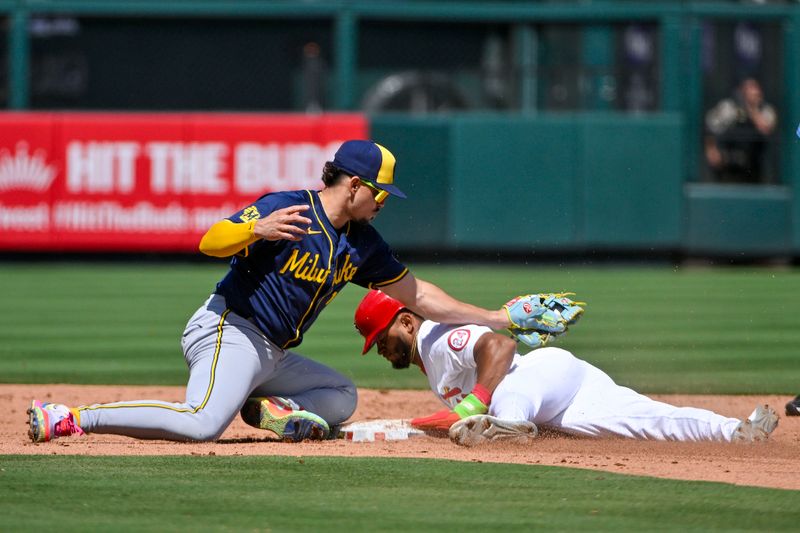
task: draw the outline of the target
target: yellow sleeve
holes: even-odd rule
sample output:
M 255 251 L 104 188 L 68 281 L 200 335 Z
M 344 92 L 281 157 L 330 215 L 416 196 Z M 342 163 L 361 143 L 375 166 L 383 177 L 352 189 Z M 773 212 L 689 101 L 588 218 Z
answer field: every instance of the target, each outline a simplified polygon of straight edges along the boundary
M 242 223 L 235 223 L 227 219 L 224 219 L 211 226 L 202 238 L 199 245 L 199 250 L 206 255 L 217 257 L 229 257 L 245 249 L 246 254 L 246 247 L 259 239 L 258 237 L 253 234 L 253 230 L 256 220 Z

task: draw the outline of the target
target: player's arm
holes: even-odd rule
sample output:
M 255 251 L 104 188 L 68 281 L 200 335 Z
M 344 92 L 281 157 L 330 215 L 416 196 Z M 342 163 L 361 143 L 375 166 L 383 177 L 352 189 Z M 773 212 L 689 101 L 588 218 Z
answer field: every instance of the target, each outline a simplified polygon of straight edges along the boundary
M 453 408 L 453 412 L 460 418 L 474 415 L 487 413 L 494 390 L 507 374 L 516 351 L 516 343 L 512 340 L 499 334 L 491 332 L 482 335 L 476 342 L 473 351 L 476 367 L 476 383 L 472 391 Z
M 253 228 L 256 221 L 236 223 L 228 219 L 224 219 L 213 224 L 202 238 L 199 245 L 199 250 L 206 255 L 217 257 L 227 257 L 236 254 L 260 238 L 253 233 Z
M 241 251 L 251 244 L 260 239 L 271 241 L 284 240 L 300 241 L 306 232 L 312 221 L 301 214 L 308 209 L 309 205 L 296 205 L 273 211 L 266 217 L 243 222 L 234 222 L 229 219 L 225 219 L 213 224 L 200 241 L 199 249 L 202 253 L 216 257 L 228 257 Z
M 476 341 L 473 353 L 476 365 L 477 383 L 491 395 L 499 384 L 508 373 L 516 351 L 516 342 L 510 338 L 497 333 L 485 333 Z M 487 407 L 490 402 L 486 402 Z
M 508 314 L 502 309 L 494 311 L 485 309 L 457 300 L 435 285 L 415 277 L 410 273 L 397 282 L 386 286 L 381 286 L 381 290 L 390 296 L 401 302 L 408 308 L 427 319 L 437 322 L 451 324 L 475 324 L 497 329 L 504 329 L 511 325 Z
M 489 332 L 482 335 L 475 343 L 473 350 L 476 374 L 476 384 L 470 393 L 465 397 L 452 409 L 444 409 L 426 417 L 415 418 L 410 421 L 412 426 L 420 429 L 434 431 L 447 431 L 454 423 L 463 418 L 470 416 L 487 413 L 495 389 L 507 374 L 516 352 L 516 343 L 509 338 L 496 333 Z

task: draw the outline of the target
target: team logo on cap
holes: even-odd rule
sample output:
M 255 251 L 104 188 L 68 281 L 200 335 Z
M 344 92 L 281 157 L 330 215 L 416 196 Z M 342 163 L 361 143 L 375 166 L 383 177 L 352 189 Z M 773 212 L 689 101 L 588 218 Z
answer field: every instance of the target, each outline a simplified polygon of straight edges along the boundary
M 470 336 L 469 330 L 463 329 L 457 329 L 450 333 L 448 337 L 448 346 L 455 351 L 461 351 L 467 344 L 469 340 Z

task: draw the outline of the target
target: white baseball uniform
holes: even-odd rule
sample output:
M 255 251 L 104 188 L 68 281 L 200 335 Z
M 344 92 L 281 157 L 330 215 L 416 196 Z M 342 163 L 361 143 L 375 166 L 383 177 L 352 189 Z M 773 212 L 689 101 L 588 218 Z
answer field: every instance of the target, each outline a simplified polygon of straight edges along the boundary
M 722 416 L 704 409 L 674 406 L 648 398 L 627 387 L 619 386 L 603 371 L 559 348 L 548 347 L 535 350 L 524 356 L 517 353 L 506 376 L 494 391 L 489 410 L 490 415 L 509 420 L 526 420 L 572 434 L 596 437 L 613 436 L 653 440 L 730 442 L 741 420 Z M 481 335 L 491 332 L 490 328 L 474 325 L 454 326 L 425 320 L 420 328 L 416 342 L 431 389 L 451 409 L 474 388 L 477 376 L 473 348 Z

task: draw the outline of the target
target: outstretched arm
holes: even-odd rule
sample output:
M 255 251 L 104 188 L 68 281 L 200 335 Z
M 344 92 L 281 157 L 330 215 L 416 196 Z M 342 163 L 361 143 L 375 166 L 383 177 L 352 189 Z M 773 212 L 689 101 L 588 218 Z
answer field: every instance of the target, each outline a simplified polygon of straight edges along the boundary
M 416 313 L 432 321 L 451 324 L 475 324 L 497 329 L 508 328 L 511 324 L 507 313 L 503 309 L 493 310 L 488 310 L 457 300 L 435 285 L 415 277 L 410 273 L 394 284 L 381 287 L 381 290 Z

